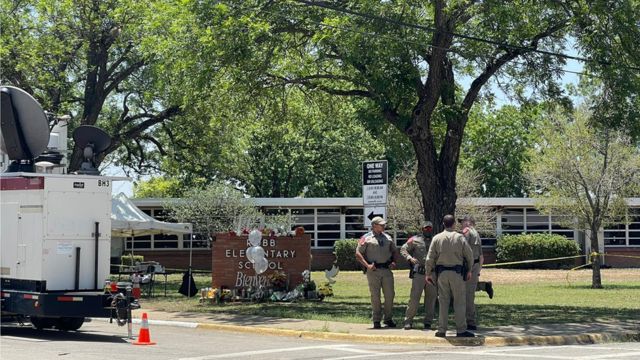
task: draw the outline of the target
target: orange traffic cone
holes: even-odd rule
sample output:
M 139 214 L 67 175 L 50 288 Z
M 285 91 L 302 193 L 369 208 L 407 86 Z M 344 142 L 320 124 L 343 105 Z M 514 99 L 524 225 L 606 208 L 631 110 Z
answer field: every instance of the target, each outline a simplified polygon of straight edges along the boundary
M 154 345 L 157 343 L 155 342 L 151 342 L 150 339 L 150 335 L 148 323 L 147 313 L 143 313 L 142 316 L 141 326 L 138 337 L 138 338 L 139 339 L 131 344 L 138 345 Z

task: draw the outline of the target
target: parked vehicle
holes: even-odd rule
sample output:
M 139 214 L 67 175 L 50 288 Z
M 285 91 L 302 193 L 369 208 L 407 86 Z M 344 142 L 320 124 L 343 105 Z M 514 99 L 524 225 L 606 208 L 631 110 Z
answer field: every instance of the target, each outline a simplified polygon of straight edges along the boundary
M 100 128 L 81 126 L 74 133 L 74 142 L 84 148 L 85 161 L 77 174 L 66 174 L 64 155 L 66 148 L 66 128 L 50 138 L 49 129 L 57 121 L 49 119 L 35 99 L 21 89 L 4 85 L 0 89 L 1 100 L 2 132 L 0 147 L 6 158 L 11 161 L 6 172 L 0 174 L 0 240 L 1 300 L 2 320 L 30 321 L 37 329 L 54 328 L 67 331 L 80 329 L 86 318 L 97 317 L 117 319 L 119 326 L 130 322 L 131 309 L 139 307 L 137 302 L 128 294 L 124 282 L 118 286 L 108 281 L 110 272 L 111 210 L 111 191 L 113 182 L 122 178 L 101 176 L 95 167 L 95 156 L 109 147 L 110 139 Z M 58 123 L 58 129 L 67 125 Z

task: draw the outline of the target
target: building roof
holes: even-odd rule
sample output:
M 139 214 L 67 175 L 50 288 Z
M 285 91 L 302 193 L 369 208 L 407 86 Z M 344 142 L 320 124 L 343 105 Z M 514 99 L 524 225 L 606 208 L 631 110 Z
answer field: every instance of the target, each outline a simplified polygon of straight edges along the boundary
M 363 200 L 361 197 L 346 197 L 342 198 L 248 198 L 258 206 L 265 207 L 284 207 L 288 208 L 299 207 L 363 207 Z M 535 199 L 531 198 L 484 197 L 475 197 L 473 198 L 463 198 L 458 201 L 470 201 L 480 206 L 509 207 L 535 207 Z M 136 206 L 143 207 L 162 207 L 166 202 L 178 201 L 181 199 L 151 198 L 141 198 L 139 199 L 131 199 Z M 640 198 L 627 198 L 628 205 L 632 207 L 640 207 Z

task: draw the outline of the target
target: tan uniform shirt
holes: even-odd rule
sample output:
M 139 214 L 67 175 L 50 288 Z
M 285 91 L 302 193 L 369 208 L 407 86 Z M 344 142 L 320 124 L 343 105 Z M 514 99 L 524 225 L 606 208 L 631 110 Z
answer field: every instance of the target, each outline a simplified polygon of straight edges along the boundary
M 445 230 L 434 237 L 428 251 L 426 263 L 426 276 L 432 275 L 435 270 L 435 265 L 451 266 L 462 265 L 465 257 L 470 267 L 473 263 L 473 256 L 471 248 L 467 243 L 462 234 L 451 231 Z
M 362 254 L 368 263 L 385 263 L 389 261 L 393 261 L 393 255 L 397 249 L 397 248 L 391 237 L 387 234 L 383 233 L 376 235 L 371 231 L 360 238 L 356 251 Z
M 427 239 L 425 242 L 425 237 L 422 235 L 417 235 L 412 237 L 401 247 L 400 252 L 401 256 L 408 261 L 412 257 L 418 261 L 419 265 L 424 266 L 426 262 L 426 258 L 428 250 L 431 240 Z
M 475 228 L 470 227 L 463 230 L 463 234 L 467 242 L 472 249 L 474 261 L 475 260 L 479 259 L 482 254 L 482 246 L 481 239 L 479 234 Z

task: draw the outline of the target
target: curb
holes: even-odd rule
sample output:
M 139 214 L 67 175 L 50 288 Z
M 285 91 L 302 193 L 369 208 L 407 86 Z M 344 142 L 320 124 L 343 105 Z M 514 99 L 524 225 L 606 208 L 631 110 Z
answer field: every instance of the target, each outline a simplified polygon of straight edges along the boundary
M 495 336 L 477 336 L 473 338 L 458 338 L 454 336 L 443 338 L 438 338 L 434 336 L 411 336 L 372 334 L 361 334 L 320 331 L 296 330 L 277 328 L 208 323 L 187 322 L 166 320 L 148 320 L 149 325 L 156 325 L 219 331 L 277 336 L 284 336 L 318 340 L 328 340 L 378 344 L 399 344 L 426 345 L 443 347 L 452 346 L 488 346 L 493 347 L 538 345 L 539 346 L 598 344 L 612 342 L 640 342 L 640 330 L 636 331 L 607 332 L 599 333 L 587 333 L 568 335 L 552 335 L 548 336 L 540 335 L 499 337 Z M 91 321 L 108 321 L 108 319 L 94 318 Z M 140 319 L 133 319 L 134 324 L 140 324 Z
M 234 325 L 203 323 L 197 323 L 197 329 L 203 329 L 280 336 L 288 336 L 308 339 L 346 341 L 378 344 L 382 343 L 391 344 L 420 344 L 436 346 L 490 346 L 494 347 L 536 345 L 562 345 L 595 344 L 611 342 L 635 342 L 640 341 L 640 332 L 590 333 L 572 335 L 534 336 L 519 336 L 501 337 L 491 336 L 487 337 L 479 336 L 472 338 L 458 338 L 454 337 L 440 338 L 432 336 L 413 336 L 358 334 L 297 330 L 274 328 L 254 327 Z

